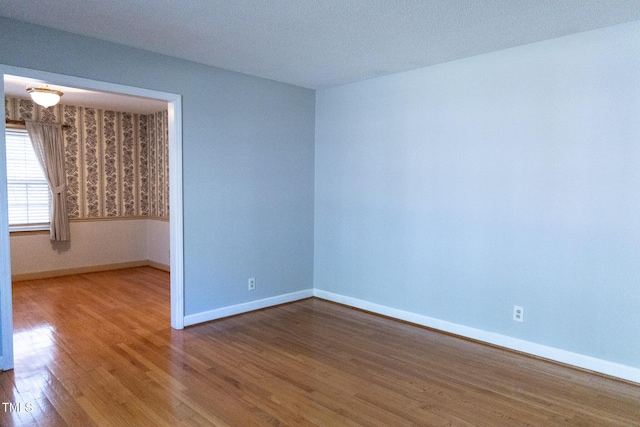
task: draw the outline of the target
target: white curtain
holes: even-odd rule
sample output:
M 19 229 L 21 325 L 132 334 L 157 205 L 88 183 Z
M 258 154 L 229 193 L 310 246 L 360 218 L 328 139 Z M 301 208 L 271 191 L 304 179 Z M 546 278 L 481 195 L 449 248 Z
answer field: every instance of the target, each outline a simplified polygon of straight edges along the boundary
M 70 241 L 70 230 L 66 204 L 66 182 L 64 144 L 61 125 L 26 121 L 26 126 L 37 158 L 47 180 L 52 194 L 50 216 L 50 240 L 55 241 Z

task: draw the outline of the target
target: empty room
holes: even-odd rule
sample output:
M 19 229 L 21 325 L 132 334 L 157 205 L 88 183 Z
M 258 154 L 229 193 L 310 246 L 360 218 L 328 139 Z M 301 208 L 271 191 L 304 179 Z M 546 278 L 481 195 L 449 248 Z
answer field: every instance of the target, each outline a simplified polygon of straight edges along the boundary
M 0 147 L 0 426 L 243 426 L 258 425 L 389 426 L 638 425 L 640 415 L 640 3 L 636 1 L 320 1 L 111 2 L 12 0 L 0 3 L 0 54 L 5 120 Z M 16 203 L 9 171 L 15 126 L 26 127 L 37 158 L 39 147 L 31 127 L 48 126 L 60 133 L 61 182 L 48 177 L 50 220 L 45 230 L 16 229 L 9 204 Z M 117 109 L 71 102 L 72 88 L 162 102 L 163 110 L 133 112 L 125 103 Z M 161 117 L 163 179 L 152 173 L 147 123 Z M 34 107 L 31 91 L 57 95 L 55 106 Z M 110 122 L 121 136 L 93 144 L 95 133 L 108 135 Z M 6 83 L 17 76 L 28 81 L 16 96 Z M 70 221 L 71 235 L 59 237 L 59 217 Z M 107 127 L 92 127 L 87 112 L 96 112 Z M 45 251 L 19 242 L 38 241 Z

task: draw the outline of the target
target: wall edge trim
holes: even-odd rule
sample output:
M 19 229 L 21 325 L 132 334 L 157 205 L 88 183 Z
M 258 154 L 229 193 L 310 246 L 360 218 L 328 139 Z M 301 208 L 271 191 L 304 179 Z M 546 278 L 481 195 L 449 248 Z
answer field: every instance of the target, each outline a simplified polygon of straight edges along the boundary
M 91 273 L 122 269 L 148 266 L 169 272 L 169 269 L 166 265 L 149 260 L 139 260 L 135 261 L 87 266 L 36 272 L 12 275 L 12 282 L 18 282 L 22 281 L 44 279 L 69 275 Z
M 167 272 L 170 272 L 170 266 L 166 264 L 151 260 L 147 260 L 147 264 L 146 265 L 153 268 Z
M 299 291 L 280 295 L 224 307 L 219 308 L 189 315 L 184 316 L 184 327 L 201 323 L 248 312 L 271 307 L 308 298 L 313 297 L 314 293 L 313 289 L 306 289 Z
M 157 216 L 147 216 L 139 215 L 137 216 L 122 216 L 100 217 L 81 217 L 69 218 L 69 222 L 90 222 L 113 221 L 120 221 L 143 220 L 150 220 L 164 222 L 169 222 L 171 219 Z M 45 232 L 49 232 L 46 229 Z
M 640 384 L 640 368 L 625 365 L 532 342 L 458 324 L 423 315 L 394 308 L 351 297 L 325 291 L 314 288 L 313 293 L 315 297 L 386 316 L 455 335 L 542 358 L 605 375 Z

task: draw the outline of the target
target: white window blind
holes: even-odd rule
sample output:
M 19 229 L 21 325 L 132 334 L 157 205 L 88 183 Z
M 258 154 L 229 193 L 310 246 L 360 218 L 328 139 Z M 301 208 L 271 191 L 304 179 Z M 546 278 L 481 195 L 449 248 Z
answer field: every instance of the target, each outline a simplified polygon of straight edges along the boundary
M 6 129 L 8 205 L 9 226 L 20 226 L 49 223 L 50 191 L 46 180 L 34 153 L 32 145 L 26 130 L 18 129 Z

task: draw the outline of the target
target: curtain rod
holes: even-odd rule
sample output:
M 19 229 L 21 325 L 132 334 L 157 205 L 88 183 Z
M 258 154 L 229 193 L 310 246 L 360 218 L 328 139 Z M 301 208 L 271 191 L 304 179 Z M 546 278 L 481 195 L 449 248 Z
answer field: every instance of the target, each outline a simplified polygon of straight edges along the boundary
M 19 125 L 26 126 L 26 122 L 23 120 L 16 120 L 6 119 L 6 124 Z M 73 127 L 69 125 L 68 125 L 62 125 L 63 130 L 64 129 L 69 129 Z

